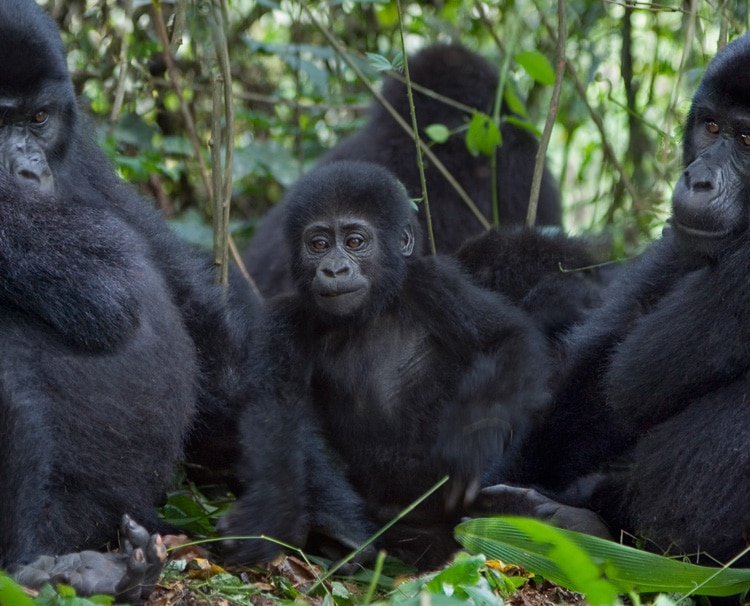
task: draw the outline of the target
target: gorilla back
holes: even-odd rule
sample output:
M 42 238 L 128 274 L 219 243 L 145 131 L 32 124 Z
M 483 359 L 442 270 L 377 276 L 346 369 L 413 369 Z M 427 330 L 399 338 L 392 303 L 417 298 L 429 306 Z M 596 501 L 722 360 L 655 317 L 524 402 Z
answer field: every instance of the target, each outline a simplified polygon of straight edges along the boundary
M 0 8 L 0 200 L 0 566 L 8 568 L 33 561 L 37 556 L 98 547 L 114 540 L 121 517 L 127 513 L 153 531 L 161 527 L 155 508 L 181 452 L 209 364 L 196 353 L 201 334 L 199 322 L 216 320 L 216 329 L 223 334 L 218 293 L 210 289 L 209 267 L 182 246 L 156 212 L 116 177 L 102 154 L 86 133 L 67 70 L 64 52 L 56 26 L 33 0 L 3 0 Z

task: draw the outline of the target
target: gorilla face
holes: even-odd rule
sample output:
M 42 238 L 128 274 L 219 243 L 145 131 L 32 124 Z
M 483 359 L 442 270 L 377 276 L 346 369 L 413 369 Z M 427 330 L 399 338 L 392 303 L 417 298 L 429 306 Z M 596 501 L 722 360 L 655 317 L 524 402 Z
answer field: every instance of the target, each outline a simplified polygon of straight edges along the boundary
M 24 183 L 28 183 L 44 192 L 53 193 L 55 182 L 44 150 L 51 147 L 50 143 L 54 140 L 54 134 L 58 130 L 59 116 L 56 110 L 51 116 L 46 109 L 39 108 L 28 114 L 15 104 L 0 100 L 0 168 Z
M 750 77 L 746 71 L 747 57 L 750 52 L 750 37 L 745 35 L 723 48 L 710 64 L 692 102 L 686 125 L 683 155 L 686 167 L 673 193 L 673 222 L 680 244 L 685 250 L 713 259 L 731 241 L 748 228 L 748 202 L 750 194 L 750 115 L 748 111 L 748 100 L 750 93 Z
M 309 262 L 310 270 L 314 272 L 311 283 L 311 289 L 318 307 L 325 312 L 337 316 L 347 316 L 357 311 L 367 301 L 371 286 L 371 281 L 363 270 L 368 260 L 377 256 L 379 244 L 373 227 L 367 220 L 361 219 L 335 218 L 328 221 L 317 221 L 308 226 L 303 233 L 304 253 Z
M 301 178 L 286 197 L 286 237 L 292 254 L 292 273 L 297 291 L 312 299 L 310 310 L 330 320 L 368 319 L 392 303 L 401 290 L 406 274 L 406 260 L 413 254 L 418 230 L 417 219 L 404 188 L 387 169 L 371 163 L 341 161 L 315 170 Z
M 55 25 L 35 3 L 16 0 L 6 0 L 0 4 L 0 42 L 3 60 L 0 66 L 0 168 L 23 183 L 31 185 L 44 192 L 54 192 L 62 175 L 56 173 L 66 170 L 68 153 L 75 145 L 78 129 L 78 113 L 74 91 L 68 75 L 65 53 Z

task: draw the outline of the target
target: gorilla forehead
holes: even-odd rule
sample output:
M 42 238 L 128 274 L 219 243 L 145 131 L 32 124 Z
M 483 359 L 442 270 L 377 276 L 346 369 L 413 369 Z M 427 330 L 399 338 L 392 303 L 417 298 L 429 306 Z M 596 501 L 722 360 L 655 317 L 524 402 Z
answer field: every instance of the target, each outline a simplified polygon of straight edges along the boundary
M 750 32 L 730 42 L 719 51 L 710 63 L 693 100 L 693 106 L 705 100 L 717 106 L 728 107 L 747 108 L 750 102 Z
M 404 187 L 390 171 L 378 165 L 366 162 L 340 161 L 316 169 L 300 178 L 287 197 L 287 209 L 285 230 L 288 238 L 296 240 L 306 225 L 317 219 L 330 219 L 343 216 L 364 217 L 373 222 L 378 229 L 390 234 L 400 234 L 402 229 L 409 225 L 416 227 L 416 216 Z
M 58 83 L 68 86 L 69 80 L 65 53 L 56 24 L 34 0 L 1 0 L 0 5 L 0 83 L 0 94 L 19 93 L 26 94 L 34 92 L 39 82 Z

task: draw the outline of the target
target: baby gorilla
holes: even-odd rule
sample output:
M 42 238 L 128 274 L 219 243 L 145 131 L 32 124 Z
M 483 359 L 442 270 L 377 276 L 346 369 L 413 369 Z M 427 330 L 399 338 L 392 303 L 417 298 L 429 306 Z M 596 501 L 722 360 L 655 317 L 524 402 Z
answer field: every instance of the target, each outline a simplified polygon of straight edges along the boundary
M 475 285 L 450 257 L 416 255 L 418 234 L 417 216 L 403 186 L 387 169 L 366 162 L 339 162 L 314 170 L 299 181 L 286 199 L 285 236 L 292 252 L 291 271 L 296 291 L 272 301 L 265 322 L 264 345 L 253 367 L 254 400 L 240 423 L 245 446 L 239 473 L 247 489 L 222 527 L 234 535 L 272 534 L 276 528 L 288 533 L 277 537 L 303 545 L 311 529 L 350 545 L 363 541 L 370 527 L 363 519 L 385 524 L 447 474 L 450 482 L 384 537 L 390 552 L 422 567 L 440 563 L 455 549 L 450 532 L 464 505 L 473 499 L 485 468 L 521 437 L 546 405 L 549 367 L 544 338 L 527 315 L 502 296 Z M 233 559 L 248 561 L 267 558 L 273 553 L 252 540 L 233 543 Z M 334 490 L 319 478 L 336 476 L 340 487 Z

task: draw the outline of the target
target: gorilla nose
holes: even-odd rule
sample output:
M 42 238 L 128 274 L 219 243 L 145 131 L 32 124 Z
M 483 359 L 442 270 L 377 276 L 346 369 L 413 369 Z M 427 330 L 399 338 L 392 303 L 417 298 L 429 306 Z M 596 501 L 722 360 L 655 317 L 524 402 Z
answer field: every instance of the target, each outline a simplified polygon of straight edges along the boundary
M 30 156 L 17 163 L 15 174 L 19 181 L 28 183 L 35 186 L 44 192 L 53 192 L 54 181 L 50 170 L 46 163 L 41 158 L 34 156 Z
M 348 265 L 345 264 L 336 266 L 332 265 L 321 267 L 321 270 L 326 278 L 336 278 L 345 276 L 349 273 L 350 269 Z

